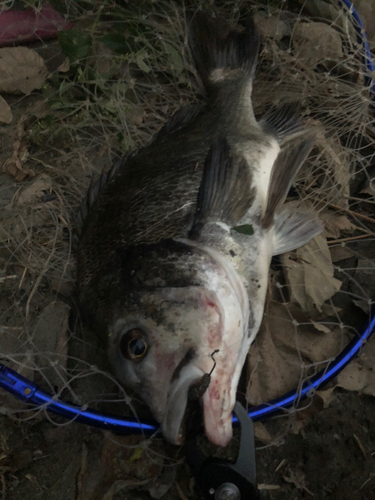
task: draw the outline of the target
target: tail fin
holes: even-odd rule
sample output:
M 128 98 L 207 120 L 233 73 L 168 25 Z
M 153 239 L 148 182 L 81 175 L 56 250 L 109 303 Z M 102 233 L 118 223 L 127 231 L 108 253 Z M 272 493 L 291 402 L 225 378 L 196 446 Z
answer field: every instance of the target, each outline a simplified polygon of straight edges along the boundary
M 190 24 L 189 41 L 190 49 L 192 53 L 197 71 L 202 79 L 206 89 L 210 88 L 217 82 L 229 79 L 235 79 L 243 77 L 253 78 L 255 73 L 259 49 L 259 37 L 252 18 L 248 19 L 244 31 L 229 31 L 227 25 L 223 31 L 219 21 L 211 19 L 207 13 L 200 12 L 195 15 Z

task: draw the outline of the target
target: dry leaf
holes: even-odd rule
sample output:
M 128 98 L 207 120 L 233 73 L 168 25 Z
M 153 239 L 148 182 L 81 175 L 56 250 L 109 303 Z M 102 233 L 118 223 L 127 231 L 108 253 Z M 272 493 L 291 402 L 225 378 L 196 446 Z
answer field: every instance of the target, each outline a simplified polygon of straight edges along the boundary
M 291 300 L 301 306 L 303 310 L 312 311 L 316 308 L 321 312 L 323 303 L 334 295 L 341 288 L 341 282 L 333 277 L 334 271 L 326 239 L 323 235 L 319 235 L 308 243 L 294 252 L 290 252 L 282 256 L 282 261 L 284 268 L 287 281 L 290 287 Z
M 289 470 L 289 477 L 285 476 L 283 476 L 284 480 L 290 483 L 294 484 L 297 489 L 303 490 L 310 494 L 312 496 L 314 496 L 311 492 L 307 487 L 306 484 L 305 474 L 299 469 L 295 469 L 294 471 Z
M 42 57 L 34 50 L 20 46 L 19 47 L 1 48 L 0 51 L 0 92 L 15 93 L 21 93 L 28 94 L 34 90 L 40 89 L 48 74 L 48 70 Z
M 347 217 L 343 215 L 339 216 L 328 212 L 325 213 L 320 213 L 320 217 L 324 223 L 324 230 L 323 235 L 327 237 L 336 239 L 340 237 L 340 233 L 343 232 L 350 234 L 352 234 L 356 227 Z
M 127 491 L 147 485 L 149 482 L 149 480 L 142 481 L 126 480 L 116 480 L 102 498 L 102 500 L 114 500 L 115 496 L 117 497 L 117 493 L 124 490 Z
M 32 203 L 39 200 L 45 193 L 43 192 L 48 191 L 49 193 L 52 189 L 52 179 L 46 174 L 42 174 L 35 178 L 32 184 L 28 186 L 20 192 L 17 201 L 19 205 L 27 203 Z
M 159 499 L 163 497 L 168 492 L 172 485 L 175 481 L 176 472 L 176 468 L 169 466 L 165 466 L 158 476 L 154 477 L 150 482 L 147 488 L 151 498 L 155 499 Z
M 0 122 L 3 123 L 9 124 L 12 122 L 13 116 L 10 106 L 8 104 L 2 96 L 0 96 Z
M 272 442 L 272 438 L 270 434 L 264 425 L 260 422 L 255 422 L 254 425 L 254 433 L 256 438 L 261 441 L 265 443 L 270 443 Z
M 251 348 L 248 356 L 250 379 L 246 397 L 248 402 L 252 404 L 258 404 L 266 402 L 296 388 L 301 378 L 301 356 L 314 363 L 322 361 L 338 354 L 342 348 L 343 335 L 339 327 L 335 327 L 328 333 L 319 333 L 297 306 L 290 304 L 282 304 L 272 300 L 266 306 L 263 324 L 254 344 Z
M 61 72 L 65 72 L 69 71 L 70 67 L 70 62 L 69 57 L 66 57 L 64 61 L 57 69 L 57 71 Z
M 330 333 L 331 330 L 328 327 L 321 323 L 316 322 L 312 320 L 311 321 L 311 322 L 317 330 L 326 333 Z
M 312 68 L 319 63 L 329 59 L 339 62 L 343 56 L 342 47 L 341 36 L 335 29 L 324 23 L 316 22 L 307 23 L 305 22 L 297 22 L 294 27 L 293 44 L 296 52 L 295 57 L 300 60 L 306 65 Z
M 13 145 L 13 153 L 11 157 L 5 161 L 1 168 L 2 172 L 13 176 L 17 182 L 21 182 L 24 178 L 28 176 L 32 177 L 35 175 L 32 169 L 28 169 L 28 168 L 22 165 L 27 159 L 29 155 L 26 145 L 21 145 L 21 140 L 17 140 Z
M 291 28 L 285 22 L 281 20 L 279 16 L 265 16 L 260 13 L 256 13 L 254 16 L 254 21 L 261 36 L 262 36 L 266 39 L 274 38 L 277 42 L 282 38 L 291 34 Z
M 331 389 L 317 391 L 316 395 L 323 400 L 323 407 L 326 408 L 330 405 L 331 402 L 336 400 L 336 396 L 333 393 L 335 389 L 335 387 L 329 388 Z
M 340 245 L 335 246 L 333 245 L 329 247 L 329 248 L 331 255 L 331 259 L 333 263 L 353 257 L 355 254 L 355 252 L 346 246 L 345 247 L 345 243 L 341 243 Z
M 375 396 L 375 373 L 374 369 L 375 363 L 375 342 L 373 337 L 368 342 L 359 358 L 353 361 L 338 375 L 337 386 L 350 391 L 358 391 L 363 394 Z

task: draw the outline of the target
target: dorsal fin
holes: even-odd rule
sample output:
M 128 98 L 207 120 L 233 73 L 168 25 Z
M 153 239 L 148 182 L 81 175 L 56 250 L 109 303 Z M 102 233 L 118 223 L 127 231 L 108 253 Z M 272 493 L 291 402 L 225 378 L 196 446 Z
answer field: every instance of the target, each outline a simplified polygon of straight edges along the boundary
M 199 104 L 195 104 L 183 107 L 174 113 L 172 117 L 168 120 L 154 137 L 152 141 L 159 139 L 168 135 L 184 127 L 200 114 L 204 107 L 203 105 Z
M 128 159 L 136 154 L 138 150 L 136 150 L 126 154 L 124 158 L 115 160 L 108 172 L 102 172 L 96 180 L 91 179 L 89 187 L 85 197 L 78 211 L 75 221 L 75 231 L 78 238 L 81 234 L 82 230 L 87 214 L 105 185 L 113 178 L 121 167 L 126 163 Z
M 252 204 L 255 198 L 254 191 L 251 187 L 252 181 L 252 175 L 245 160 L 231 157 L 229 144 L 224 137 L 219 137 L 214 142 L 207 156 L 203 171 L 202 179 L 198 194 L 196 211 L 193 225 L 190 236 L 197 237 L 204 225 L 210 222 L 222 222 L 230 226 L 235 225 L 246 213 Z
M 296 147 L 287 146 L 281 150 L 274 163 L 271 174 L 269 184 L 267 198 L 267 206 L 262 221 L 262 225 L 265 230 L 273 224 L 275 213 L 285 201 L 296 175 L 310 152 L 313 142 L 311 138 L 300 142 Z

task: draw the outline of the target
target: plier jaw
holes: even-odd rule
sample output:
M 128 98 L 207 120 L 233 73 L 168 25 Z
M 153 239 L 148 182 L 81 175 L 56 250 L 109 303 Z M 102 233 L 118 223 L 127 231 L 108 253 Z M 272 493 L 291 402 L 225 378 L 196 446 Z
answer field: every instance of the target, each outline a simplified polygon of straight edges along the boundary
M 187 434 L 186 447 L 186 453 L 187 461 L 192 470 L 196 483 L 207 500 L 259 500 L 259 494 L 256 484 L 255 453 L 254 435 L 253 424 L 246 411 L 240 403 L 236 402 L 234 412 L 241 426 L 240 444 L 237 459 L 234 463 L 224 459 L 210 457 L 206 457 L 198 447 L 196 442 L 197 432 Z M 196 429 L 198 427 L 192 424 Z

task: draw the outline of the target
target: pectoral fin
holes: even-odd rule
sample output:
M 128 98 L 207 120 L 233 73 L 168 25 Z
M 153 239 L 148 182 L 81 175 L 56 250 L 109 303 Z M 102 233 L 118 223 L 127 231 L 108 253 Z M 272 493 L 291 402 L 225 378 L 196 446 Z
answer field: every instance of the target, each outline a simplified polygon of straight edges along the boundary
M 244 159 L 231 158 L 229 144 L 225 138 L 221 137 L 215 140 L 208 154 L 203 171 L 202 179 L 198 194 L 197 205 L 194 222 L 190 235 L 193 238 L 198 236 L 204 225 L 210 222 L 220 222 L 226 224 L 230 227 L 235 226 L 245 214 L 251 206 L 254 200 L 254 191 L 251 187 L 252 175 Z
M 305 244 L 323 231 L 324 226 L 316 214 L 310 210 L 299 208 L 295 203 L 285 204 L 281 212 L 275 215 L 274 232 L 274 247 L 273 256 L 294 250 Z
M 312 139 L 301 141 L 296 147 L 287 146 L 281 150 L 274 163 L 271 174 L 269 184 L 266 209 L 262 221 L 262 225 L 264 229 L 268 229 L 272 224 L 274 220 L 274 216 L 284 202 L 292 185 L 296 175 L 310 152 L 312 145 Z

